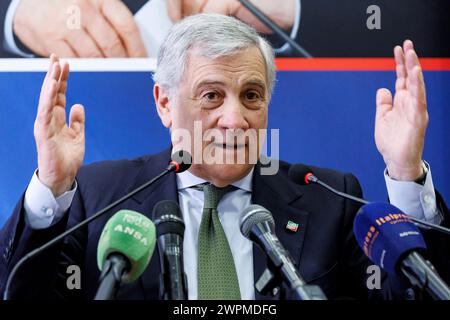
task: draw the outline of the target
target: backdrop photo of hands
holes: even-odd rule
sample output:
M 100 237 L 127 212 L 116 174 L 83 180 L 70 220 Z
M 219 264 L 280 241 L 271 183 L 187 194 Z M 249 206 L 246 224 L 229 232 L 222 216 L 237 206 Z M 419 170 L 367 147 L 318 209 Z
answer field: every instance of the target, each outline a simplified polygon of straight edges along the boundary
M 120 58 L 155 57 L 161 44 L 171 25 L 184 17 L 199 13 L 214 13 L 230 15 L 250 25 L 271 42 L 278 56 L 298 56 L 287 43 L 277 36 L 237 0 L 2 0 L 0 4 L 0 57 L 49 57 L 52 52 L 63 58 Z M 450 57 L 450 42 L 446 41 L 450 35 L 450 21 L 446 19 L 434 19 L 441 13 L 450 11 L 450 3 L 445 0 L 372 1 L 364 0 L 360 1 L 348 0 L 337 1 L 319 0 L 252 0 L 251 2 L 278 25 L 294 40 L 302 46 L 314 57 L 364 57 L 368 56 L 390 57 L 392 47 L 408 38 L 413 39 L 416 46 L 424 57 Z M 371 15 L 365 14 L 368 7 L 375 4 L 380 8 L 381 27 L 376 30 L 361 27 Z

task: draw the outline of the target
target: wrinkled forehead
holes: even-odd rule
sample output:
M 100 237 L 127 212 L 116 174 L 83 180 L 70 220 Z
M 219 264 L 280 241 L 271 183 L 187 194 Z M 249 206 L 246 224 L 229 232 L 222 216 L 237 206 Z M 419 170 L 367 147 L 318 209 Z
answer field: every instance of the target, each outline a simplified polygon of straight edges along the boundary
M 186 69 L 182 78 L 182 83 L 187 84 L 191 87 L 198 87 L 199 85 L 219 83 L 224 85 L 241 86 L 249 84 L 261 87 L 266 91 L 268 90 L 268 77 L 266 65 L 264 58 L 258 47 L 252 46 L 224 55 L 215 55 L 213 56 L 204 54 L 200 48 L 191 49 L 188 54 Z

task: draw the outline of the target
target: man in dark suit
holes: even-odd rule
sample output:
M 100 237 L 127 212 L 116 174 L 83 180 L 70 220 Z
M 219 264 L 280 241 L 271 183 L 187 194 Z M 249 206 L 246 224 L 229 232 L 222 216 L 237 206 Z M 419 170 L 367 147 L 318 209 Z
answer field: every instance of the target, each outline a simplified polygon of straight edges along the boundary
M 5 289 L 6 278 L 17 261 L 28 252 L 81 221 L 156 175 L 166 167 L 172 150 L 183 149 L 193 151 L 193 164 L 189 170 L 181 174 L 172 174 L 134 197 L 87 227 L 66 238 L 64 242 L 32 260 L 18 272 L 12 287 L 12 295 L 19 298 L 93 298 L 98 286 L 99 272 L 96 265 L 96 250 L 101 231 L 108 218 L 121 208 L 132 209 L 149 216 L 155 204 L 161 200 L 176 200 L 180 205 L 186 226 L 184 241 L 184 267 L 187 274 L 190 299 L 225 298 L 243 299 L 266 298 L 256 292 L 253 285 L 267 265 L 264 254 L 239 233 L 239 213 L 251 203 L 260 204 L 273 213 L 278 237 L 293 257 L 307 283 L 318 284 L 329 298 L 404 298 L 406 287 L 394 277 L 388 278 L 384 275 L 382 289 L 371 290 L 366 287 L 367 267 L 371 264 L 358 247 L 352 232 L 353 219 L 358 208 L 357 203 L 340 199 L 316 186 L 299 186 L 288 178 L 289 164 L 280 162 L 275 174 L 268 175 L 260 160 L 255 164 L 251 160 L 255 153 L 259 159 L 261 130 L 267 127 L 269 102 L 275 79 L 274 57 L 271 47 L 253 30 L 236 19 L 219 15 L 198 15 L 187 18 L 173 27 L 161 50 L 155 80 L 154 95 L 158 113 L 164 126 L 171 130 L 172 148 L 161 153 L 132 160 L 104 162 L 81 167 L 84 154 L 84 110 L 80 104 L 71 108 L 69 127 L 65 121 L 65 97 L 69 70 L 67 64 L 61 67 L 58 59 L 52 55 L 50 69 L 43 84 L 35 126 L 35 136 L 38 153 L 38 170 L 0 235 L 0 293 Z M 421 159 L 427 118 L 424 85 L 419 63 L 411 42 L 395 49 L 398 75 L 394 104 L 389 90 L 381 89 L 377 96 L 376 143 L 386 162 L 390 178 L 409 186 L 419 180 L 429 187 L 431 174 Z M 121 287 L 117 297 L 123 299 L 158 299 L 159 258 L 155 252 L 148 268 L 137 282 Z M 331 170 L 313 167 L 314 172 L 326 182 L 345 192 L 360 196 L 362 192 L 355 177 Z M 441 272 L 449 271 L 448 240 L 430 232 L 426 235 L 432 261 Z M 420 209 L 416 214 L 427 220 L 448 224 L 449 212 L 438 193 L 433 207 Z M 208 230 L 209 245 L 221 252 L 221 265 L 211 261 L 206 266 L 200 256 L 217 254 L 215 250 L 204 250 L 204 222 L 213 220 L 215 228 Z M 67 289 L 67 267 L 71 265 L 81 266 L 83 279 L 81 291 Z M 218 203 L 216 214 L 201 209 L 208 190 L 221 191 L 229 190 Z M 293 298 L 288 289 L 275 291 L 275 298 Z M 205 283 L 204 273 L 197 270 L 215 270 L 214 276 Z M 299 226 L 296 232 L 287 228 L 289 220 Z M 196 130 L 200 130 L 200 140 L 196 140 Z M 443 273 L 444 280 L 449 280 L 449 273 Z M 256 136 L 256 146 L 252 142 L 252 134 Z M 243 154 L 245 162 L 236 161 Z

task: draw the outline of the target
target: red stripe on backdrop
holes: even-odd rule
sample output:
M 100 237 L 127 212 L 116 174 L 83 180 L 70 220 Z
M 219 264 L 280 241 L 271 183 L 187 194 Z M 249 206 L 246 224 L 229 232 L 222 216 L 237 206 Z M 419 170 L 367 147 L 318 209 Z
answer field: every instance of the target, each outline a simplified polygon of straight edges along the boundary
M 282 71 L 391 71 L 395 70 L 395 63 L 393 58 L 314 58 L 310 59 L 304 58 L 277 58 L 276 61 L 277 70 Z M 420 60 L 423 70 L 428 71 L 450 71 L 450 58 L 420 58 Z

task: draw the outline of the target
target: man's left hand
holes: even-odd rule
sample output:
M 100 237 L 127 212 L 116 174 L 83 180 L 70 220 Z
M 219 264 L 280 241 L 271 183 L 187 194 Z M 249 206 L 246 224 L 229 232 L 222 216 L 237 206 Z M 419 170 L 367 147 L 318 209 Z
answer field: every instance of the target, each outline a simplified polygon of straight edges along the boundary
M 382 88 L 377 91 L 376 104 L 375 142 L 386 163 L 389 175 L 393 179 L 401 181 L 414 181 L 423 175 L 422 158 L 426 130 L 429 119 L 427 109 L 425 87 L 422 70 L 412 42 L 406 39 L 402 47 L 396 46 L 394 50 L 397 77 L 394 98 L 388 89 Z

